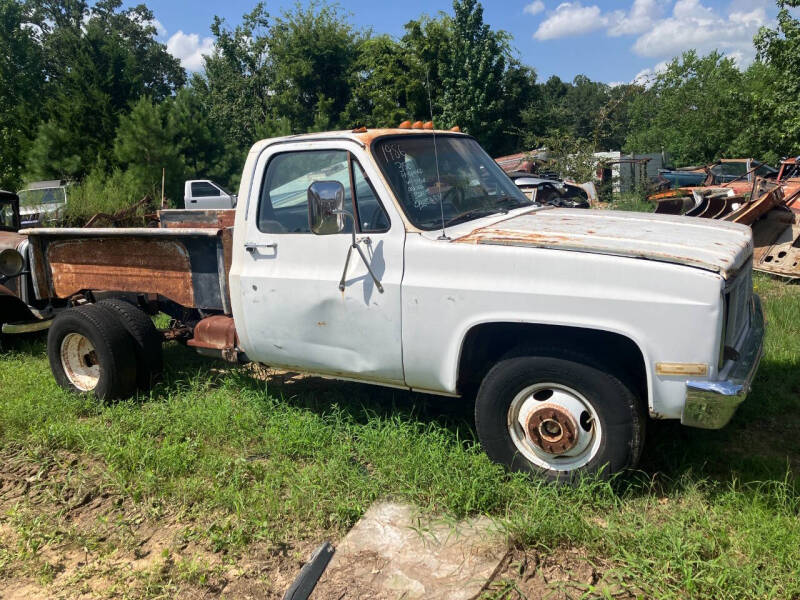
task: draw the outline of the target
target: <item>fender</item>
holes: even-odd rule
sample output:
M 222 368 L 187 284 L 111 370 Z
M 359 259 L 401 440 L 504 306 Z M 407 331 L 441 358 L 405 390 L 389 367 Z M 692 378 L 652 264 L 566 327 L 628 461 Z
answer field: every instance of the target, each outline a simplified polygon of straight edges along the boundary
M 40 320 L 20 298 L 4 285 L 0 285 L 0 324 L 36 321 Z
M 618 327 L 616 323 L 570 322 L 556 322 L 552 320 L 520 319 L 518 314 L 515 319 L 511 315 L 489 314 L 476 319 L 463 322 L 453 339 L 454 345 L 448 353 L 450 369 L 447 374 L 449 386 L 454 390 L 459 376 L 459 368 L 468 334 L 476 327 L 483 325 L 498 324 L 523 325 L 570 328 L 617 335 L 630 341 L 637 347 L 643 358 L 647 384 L 647 396 L 648 407 L 652 410 L 654 405 L 651 362 L 648 351 L 639 335 Z

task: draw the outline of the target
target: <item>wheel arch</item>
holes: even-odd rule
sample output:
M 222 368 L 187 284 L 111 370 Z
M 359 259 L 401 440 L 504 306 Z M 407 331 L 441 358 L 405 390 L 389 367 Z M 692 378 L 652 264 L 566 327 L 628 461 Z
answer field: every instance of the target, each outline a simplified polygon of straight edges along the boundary
M 630 381 L 648 409 L 653 407 L 653 390 L 650 380 L 651 375 L 646 351 L 633 336 L 609 329 L 577 325 L 557 325 L 529 322 L 498 320 L 476 323 L 470 326 L 461 337 L 455 373 L 457 391 L 462 394 L 468 394 L 475 390 L 492 365 L 515 348 L 528 344 L 557 346 L 587 355 L 624 376 Z
M 6 286 L 0 284 L 0 323 L 6 322 L 8 323 L 28 321 L 36 321 L 38 319 L 31 311 L 27 304 Z

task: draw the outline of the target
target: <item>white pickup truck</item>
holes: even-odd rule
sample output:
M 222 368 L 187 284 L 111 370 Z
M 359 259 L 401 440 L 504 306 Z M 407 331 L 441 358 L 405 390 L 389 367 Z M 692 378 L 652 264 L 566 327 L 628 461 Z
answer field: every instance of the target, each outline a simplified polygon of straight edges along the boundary
M 69 299 L 75 306 L 56 317 L 48 336 L 49 361 L 59 385 L 105 398 L 130 395 L 137 386 L 146 389 L 161 367 L 161 339 L 183 339 L 199 352 L 238 362 L 254 361 L 281 368 L 454 397 L 475 398 L 476 430 L 489 457 L 511 468 L 540 474 L 550 479 L 569 479 L 585 473 L 610 474 L 635 465 L 642 449 L 647 419 L 680 419 L 685 425 L 704 428 L 724 427 L 748 392 L 761 356 L 765 321 L 751 282 L 752 240 L 750 228 L 729 223 L 662 215 L 542 207 L 531 202 L 468 134 L 404 128 L 291 136 L 258 142 L 250 151 L 241 182 L 238 206 L 235 211 L 165 211 L 159 229 L 28 229 L 33 284 L 39 298 Z M 174 327 L 158 333 L 140 308 L 172 315 Z M 140 307 L 118 300 L 99 300 L 103 295 L 125 295 Z
M 222 209 L 230 209 L 236 207 L 237 200 L 236 196 L 228 192 L 219 185 L 210 180 L 185 180 L 184 201 L 184 207 L 187 209 L 209 209 L 213 208 Z

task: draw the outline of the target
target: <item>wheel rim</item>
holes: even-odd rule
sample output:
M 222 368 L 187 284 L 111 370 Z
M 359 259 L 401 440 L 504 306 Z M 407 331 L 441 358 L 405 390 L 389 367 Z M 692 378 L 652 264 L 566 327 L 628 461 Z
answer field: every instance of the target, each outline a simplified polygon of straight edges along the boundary
M 576 390 L 565 385 L 553 383 L 538 383 L 522 389 L 512 400 L 508 413 L 508 430 L 517 450 L 526 458 L 540 468 L 558 471 L 571 471 L 587 465 L 597 453 L 602 437 L 602 428 L 596 411 L 590 402 Z
M 71 383 L 80 390 L 87 392 L 95 389 L 98 383 L 100 375 L 100 368 L 95 349 L 89 339 L 78 333 L 70 333 L 65 336 L 61 344 L 60 353 L 63 370 Z

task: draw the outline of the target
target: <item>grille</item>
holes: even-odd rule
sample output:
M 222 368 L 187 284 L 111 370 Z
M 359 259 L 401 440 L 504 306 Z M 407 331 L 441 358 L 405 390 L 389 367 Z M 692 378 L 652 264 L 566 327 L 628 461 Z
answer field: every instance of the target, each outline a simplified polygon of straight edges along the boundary
M 725 298 L 727 309 L 727 315 L 724 346 L 735 348 L 737 341 L 750 324 L 752 300 L 752 258 L 740 271 L 736 278 L 726 291 Z

